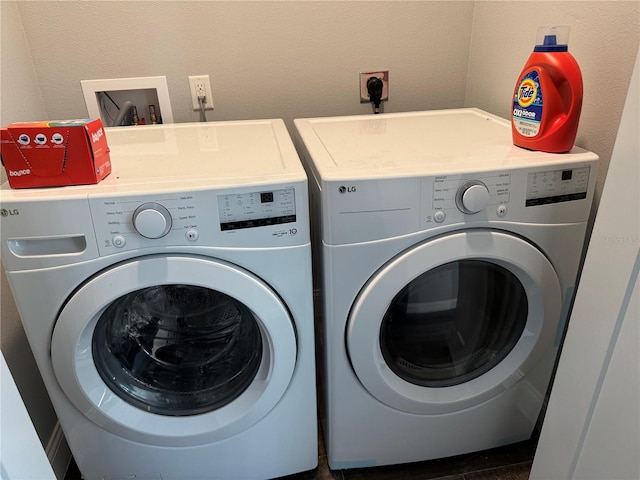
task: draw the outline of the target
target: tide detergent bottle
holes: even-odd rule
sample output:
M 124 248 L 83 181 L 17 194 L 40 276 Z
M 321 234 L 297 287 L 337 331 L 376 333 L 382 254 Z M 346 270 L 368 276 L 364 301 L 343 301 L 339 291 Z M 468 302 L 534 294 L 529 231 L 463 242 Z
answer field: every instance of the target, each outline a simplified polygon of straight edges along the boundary
M 568 51 L 569 26 L 564 26 L 539 27 L 537 34 L 536 45 L 521 73 L 515 86 L 511 119 L 513 143 L 517 146 L 532 150 L 556 153 L 568 152 L 574 145 L 582 105 L 583 91 L 582 75 L 575 59 Z

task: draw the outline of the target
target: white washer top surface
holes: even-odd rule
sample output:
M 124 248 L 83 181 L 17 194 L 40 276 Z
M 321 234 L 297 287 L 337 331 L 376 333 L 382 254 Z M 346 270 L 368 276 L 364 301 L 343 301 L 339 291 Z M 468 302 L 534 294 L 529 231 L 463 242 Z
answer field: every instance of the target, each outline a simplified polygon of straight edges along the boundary
M 279 119 L 263 120 L 172 124 L 105 128 L 112 166 L 112 173 L 97 185 L 71 186 L 51 188 L 25 189 L 11 189 L 7 182 L 2 185 L 2 200 L 48 197 L 84 196 L 88 194 L 133 193 L 176 188 L 180 189 L 274 183 L 305 179 L 305 173 L 283 121 Z
M 478 109 L 477 108 L 372 115 L 300 119 L 295 120 L 296 127 L 307 148 L 320 177 L 326 180 L 332 180 L 348 177 L 370 178 L 418 175 L 433 175 L 481 171 L 576 162 L 593 159 L 596 155 L 576 147 L 568 154 L 553 154 L 530 151 L 514 146 L 512 142 L 510 122 Z

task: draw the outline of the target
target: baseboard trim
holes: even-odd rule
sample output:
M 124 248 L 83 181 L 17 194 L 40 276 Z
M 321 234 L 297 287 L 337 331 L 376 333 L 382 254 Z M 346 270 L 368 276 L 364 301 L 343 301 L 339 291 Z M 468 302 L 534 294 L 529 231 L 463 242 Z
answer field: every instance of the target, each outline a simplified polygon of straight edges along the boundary
M 72 457 L 71 452 L 59 422 L 57 422 L 45 450 L 48 459 L 56 476 L 57 480 L 64 480 L 66 473 Z

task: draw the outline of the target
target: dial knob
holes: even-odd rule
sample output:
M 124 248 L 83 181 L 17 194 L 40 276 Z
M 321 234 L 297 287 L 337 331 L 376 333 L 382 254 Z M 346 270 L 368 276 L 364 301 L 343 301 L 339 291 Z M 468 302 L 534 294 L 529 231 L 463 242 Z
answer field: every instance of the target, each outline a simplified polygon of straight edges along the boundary
M 172 224 L 172 219 L 168 210 L 163 206 L 157 203 L 151 202 L 141 205 L 133 212 L 133 225 L 136 231 L 144 237 L 154 239 L 163 237 L 170 231 Z
M 456 203 L 459 209 L 464 213 L 471 214 L 479 212 L 485 209 L 489 200 L 489 192 L 486 186 L 482 182 L 476 181 L 472 181 L 464 184 L 459 188 L 456 197 Z

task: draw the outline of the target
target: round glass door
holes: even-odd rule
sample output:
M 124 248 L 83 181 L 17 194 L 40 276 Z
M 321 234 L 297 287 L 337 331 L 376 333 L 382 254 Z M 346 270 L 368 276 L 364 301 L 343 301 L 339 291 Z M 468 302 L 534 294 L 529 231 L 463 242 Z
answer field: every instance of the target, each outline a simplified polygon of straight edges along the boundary
M 356 297 L 347 320 L 346 342 L 349 358 L 354 372 L 365 389 L 382 403 L 399 410 L 419 414 L 444 414 L 471 407 L 496 396 L 522 377 L 553 344 L 560 317 L 562 295 L 558 277 L 548 259 L 534 246 L 519 238 L 502 232 L 486 230 L 468 230 L 435 238 L 411 248 L 390 261 L 372 276 Z
M 246 430 L 270 412 L 286 392 L 293 375 L 297 359 L 297 342 L 295 326 L 289 310 L 282 300 L 264 281 L 242 268 L 221 260 L 197 256 L 168 254 L 139 257 L 108 268 L 89 279 L 69 297 L 59 314 L 51 339 L 51 359 L 57 382 L 77 410 L 104 429 L 129 440 L 152 445 L 181 447 L 219 441 Z
M 95 365 L 102 379 L 119 397 L 135 406 L 154 413 L 169 415 L 191 415 L 203 413 L 222 407 L 237 398 L 253 381 L 262 360 L 262 341 L 259 327 L 253 314 L 246 306 L 226 294 L 203 287 L 190 285 L 161 285 L 134 291 L 117 299 L 106 308 L 98 320 L 93 334 L 92 349 Z
M 483 374 L 502 361 L 513 348 L 524 331 L 528 313 L 528 304 L 526 292 L 522 284 L 514 274 L 505 268 L 492 262 L 476 260 L 462 260 L 441 265 L 419 276 L 407 284 L 395 297 L 384 315 L 380 330 L 380 347 L 385 361 L 395 374 L 408 382 L 427 387 L 446 387 L 466 382 Z

